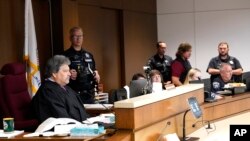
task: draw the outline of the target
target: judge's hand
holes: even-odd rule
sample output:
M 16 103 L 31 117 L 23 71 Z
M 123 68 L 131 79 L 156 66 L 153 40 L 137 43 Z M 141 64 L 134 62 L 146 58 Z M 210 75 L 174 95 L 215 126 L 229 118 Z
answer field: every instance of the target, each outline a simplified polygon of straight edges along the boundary
M 72 80 L 76 80 L 77 76 L 77 71 L 75 69 L 71 69 L 70 71 L 71 75 L 70 77 Z

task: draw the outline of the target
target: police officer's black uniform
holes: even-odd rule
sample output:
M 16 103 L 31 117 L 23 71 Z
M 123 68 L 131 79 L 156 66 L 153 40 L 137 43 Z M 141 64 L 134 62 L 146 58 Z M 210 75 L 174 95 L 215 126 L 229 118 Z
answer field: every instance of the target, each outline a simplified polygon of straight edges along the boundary
M 154 69 L 159 70 L 162 75 L 163 79 L 164 82 L 171 81 L 171 64 L 173 60 L 172 57 L 168 56 L 169 55 L 164 55 L 163 58 L 160 58 L 158 54 L 157 54 L 153 56 L 148 60 L 147 66 L 148 65 L 152 71 Z
M 230 80 L 229 82 L 224 82 L 221 77 L 220 75 L 219 77 L 215 78 L 212 83 L 212 87 L 211 92 L 215 93 L 219 91 L 223 91 L 225 89 L 223 89 L 226 84 L 228 83 L 232 83 L 234 81 Z
M 79 94 L 80 97 L 84 104 L 85 103 L 94 103 L 95 91 L 96 80 L 94 78 L 94 72 L 96 69 L 95 62 L 92 54 L 83 49 L 79 50 L 81 51 L 77 51 L 72 47 L 69 48 L 69 49 L 64 52 L 64 55 L 69 58 L 71 62 L 70 67 L 70 69 L 75 69 L 77 72 L 77 76 L 76 80 L 71 80 L 70 78 L 70 82 L 68 85 Z
M 220 69 L 221 63 L 227 63 L 231 65 L 232 69 L 233 70 L 237 69 L 242 68 L 242 67 L 238 59 L 234 57 L 230 56 L 227 57 L 227 59 L 223 60 L 219 57 L 221 56 L 217 56 L 217 57 L 212 58 L 209 63 L 207 70 L 207 73 L 209 68 Z M 242 82 L 242 75 L 233 75 L 231 80 L 233 80 L 235 82 Z M 214 79 L 220 76 L 219 74 L 215 75 L 211 75 L 211 81 L 212 83 Z

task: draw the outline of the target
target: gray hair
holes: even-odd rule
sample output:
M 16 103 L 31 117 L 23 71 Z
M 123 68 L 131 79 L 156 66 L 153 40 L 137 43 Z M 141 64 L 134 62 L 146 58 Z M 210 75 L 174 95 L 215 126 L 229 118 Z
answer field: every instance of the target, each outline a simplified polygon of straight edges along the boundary
M 65 64 L 70 65 L 70 60 L 66 57 L 63 55 L 56 55 L 54 56 L 48 60 L 47 65 L 46 63 L 45 74 L 45 78 L 47 78 L 51 77 L 53 73 L 57 73 L 59 70 L 61 66 Z
M 228 66 L 232 69 L 231 65 L 227 63 L 221 63 L 220 68 L 219 70 L 222 71 Z

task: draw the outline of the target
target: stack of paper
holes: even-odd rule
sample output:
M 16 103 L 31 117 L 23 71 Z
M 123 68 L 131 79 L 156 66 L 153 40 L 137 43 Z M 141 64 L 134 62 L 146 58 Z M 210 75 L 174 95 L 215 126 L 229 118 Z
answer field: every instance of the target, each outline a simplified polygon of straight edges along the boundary
M 108 110 L 112 110 L 111 109 L 113 106 L 113 104 L 84 104 L 85 109 L 101 109 L 106 110 L 104 109 Z
M 99 116 L 88 118 L 87 120 L 83 121 L 83 123 L 88 124 L 92 124 L 96 122 L 109 123 L 114 123 L 115 121 L 115 115 L 112 113 L 108 114 L 102 114 Z
M 95 101 L 98 103 L 108 103 L 108 93 L 97 93 L 95 96 Z
M 0 138 L 9 138 L 14 137 L 23 133 L 24 131 L 23 130 L 19 131 L 15 130 L 14 132 L 8 133 L 4 133 L 3 130 L 0 130 Z

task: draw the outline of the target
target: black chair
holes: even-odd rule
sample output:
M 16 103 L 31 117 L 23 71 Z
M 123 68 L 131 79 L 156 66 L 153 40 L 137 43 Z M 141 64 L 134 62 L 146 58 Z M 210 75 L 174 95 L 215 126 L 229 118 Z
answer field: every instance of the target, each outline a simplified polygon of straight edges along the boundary
M 130 98 L 131 98 L 143 95 L 143 90 L 147 84 L 147 80 L 145 79 L 138 79 L 140 80 L 135 80 L 131 81 L 130 86 L 129 84 Z
M 250 71 L 246 72 L 245 71 L 242 75 L 243 84 L 244 82 L 246 85 L 246 91 L 250 91 Z
M 196 80 L 190 81 L 190 84 L 204 84 L 204 101 L 207 102 L 213 102 L 215 100 L 214 97 L 214 96 L 211 92 L 211 79 L 209 78 L 205 78 L 207 79 Z
M 114 104 L 114 102 L 122 100 L 127 99 L 127 92 L 125 88 L 120 88 L 122 89 L 112 90 L 112 91 L 110 95 L 109 96 L 109 102 L 110 104 Z

